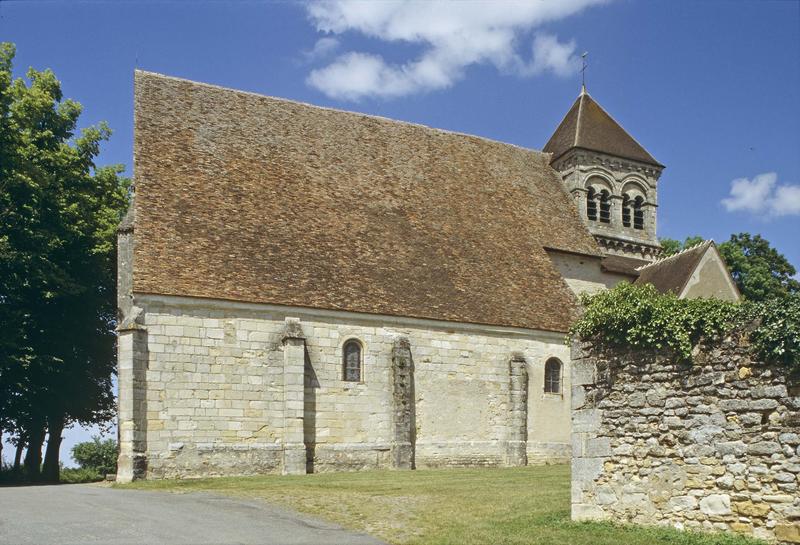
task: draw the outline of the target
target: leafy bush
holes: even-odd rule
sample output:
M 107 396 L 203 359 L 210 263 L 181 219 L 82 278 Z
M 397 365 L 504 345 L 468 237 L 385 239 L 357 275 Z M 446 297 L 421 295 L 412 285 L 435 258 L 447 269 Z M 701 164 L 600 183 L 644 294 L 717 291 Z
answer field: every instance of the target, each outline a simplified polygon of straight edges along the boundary
M 585 309 L 583 316 L 572 326 L 571 333 L 587 340 L 596 340 L 612 346 L 629 346 L 641 348 L 671 349 L 684 358 L 689 359 L 693 347 L 701 337 L 712 337 L 725 331 L 737 316 L 737 305 L 714 299 L 680 299 L 673 294 L 661 294 L 651 285 L 638 286 L 622 283 L 613 289 L 590 295 L 584 294 L 581 299 Z
M 800 371 L 800 294 L 794 294 L 785 298 L 777 299 L 759 304 L 757 314 L 761 320 L 761 324 L 753 333 L 751 338 L 758 353 L 765 360 L 783 363 L 796 371 Z
M 104 475 L 93 469 L 87 468 L 61 468 L 59 478 L 60 482 L 70 484 L 93 482 L 104 480 Z
M 672 293 L 661 294 L 651 285 L 639 286 L 623 283 L 614 288 L 592 295 L 583 295 L 581 299 L 585 310 L 583 315 L 571 328 L 570 335 L 612 346 L 628 346 L 638 348 L 669 349 L 688 361 L 693 348 L 701 338 L 711 339 L 749 324 L 758 324 L 751 336 L 756 356 L 766 361 L 781 363 L 793 369 L 800 367 L 800 294 L 793 295 L 760 303 L 734 303 L 713 299 L 680 299 Z
M 76 444 L 72 449 L 72 456 L 82 469 L 92 470 L 101 475 L 116 473 L 116 468 L 118 452 L 118 447 L 116 441 L 112 439 L 108 439 L 103 441 L 98 436 L 94 436 L 91 441 Z

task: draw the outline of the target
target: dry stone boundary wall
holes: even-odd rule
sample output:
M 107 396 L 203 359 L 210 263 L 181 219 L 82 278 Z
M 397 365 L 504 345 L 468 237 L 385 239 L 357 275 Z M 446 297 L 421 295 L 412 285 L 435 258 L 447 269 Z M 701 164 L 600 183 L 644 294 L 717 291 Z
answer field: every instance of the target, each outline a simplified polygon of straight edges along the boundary
M 714 346 L 695 350 L 694 363 L 682 363 L 668 353 L 604 350 L 602 354 L 576 343 L 573 347 L 572 380 L 572 435 L 572 517 L 577 520 L 610 520 L 712 530 L 729 530 L 772 541 L 800 544 L 800 495 L 797 490 L 800 473 L 800 391 L 787 377 L 785 369 L 753 360 L 745 339 L 729 338 Z

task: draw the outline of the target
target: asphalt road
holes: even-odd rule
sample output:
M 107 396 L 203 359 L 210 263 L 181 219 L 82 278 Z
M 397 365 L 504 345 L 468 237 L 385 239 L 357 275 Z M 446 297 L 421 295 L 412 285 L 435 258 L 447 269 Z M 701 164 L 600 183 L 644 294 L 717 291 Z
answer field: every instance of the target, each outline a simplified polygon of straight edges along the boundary
M 340 527 L 257 501 L 241 500 L 200 493 L 181 494 L 133 490 L 122 490 L 96 485 L 55 485 L 57 486 L 0 487 L 0 544 L 73 545 L 162 545 L 384 545 L 381 541 L 363 534 L 346 531 Z

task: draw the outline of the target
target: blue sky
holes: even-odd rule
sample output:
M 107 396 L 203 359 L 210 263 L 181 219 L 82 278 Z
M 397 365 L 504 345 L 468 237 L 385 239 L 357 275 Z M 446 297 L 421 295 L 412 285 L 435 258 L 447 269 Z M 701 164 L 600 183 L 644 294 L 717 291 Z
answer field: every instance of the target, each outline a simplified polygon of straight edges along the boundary
M 63 84 L 64 94 L 84 104 L 83 126 L 106 120 L 115 132 L 103 149 L 98 164 L 132 164 L 132 71 L 137 68 L 310 103 L 358 111 L 473 134 L 540 150 L 580 91 L 579 56 L 588 50 L 587 87 L 591 95 L 666 167 L 659 185 L 658 235 L 680 239 L 697 234 L 723 242 L 734 232 L 759 232 L 799 267 L 800 255 L 800 1 L 608 1 L 577 0 L 477 3 L 437 6 L 420 2 L 405 6 L 387 2 L 302 3 L 175 1 L 169 2 L 0 0 L 0 40 L 17 43 L 16 73 L 21 76 L 28 66 L 53 69 Z M 89 433 L 74 429 L 67 434 L 64 451 Z

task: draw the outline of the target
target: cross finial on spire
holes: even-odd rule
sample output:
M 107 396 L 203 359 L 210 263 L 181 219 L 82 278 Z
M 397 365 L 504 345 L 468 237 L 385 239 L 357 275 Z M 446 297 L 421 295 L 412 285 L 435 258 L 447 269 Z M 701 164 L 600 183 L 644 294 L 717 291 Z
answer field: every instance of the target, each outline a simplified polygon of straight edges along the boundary
M 588 65 L 587 58 L 588 50 L 581 55 L 582 61 L 582 66 L 581 70 L 582 78 L 582 85 L 581 94 L 586 94 L 585 76 L 585 72 Z

